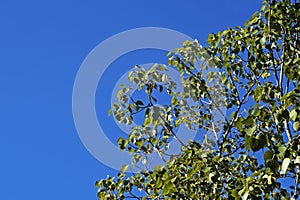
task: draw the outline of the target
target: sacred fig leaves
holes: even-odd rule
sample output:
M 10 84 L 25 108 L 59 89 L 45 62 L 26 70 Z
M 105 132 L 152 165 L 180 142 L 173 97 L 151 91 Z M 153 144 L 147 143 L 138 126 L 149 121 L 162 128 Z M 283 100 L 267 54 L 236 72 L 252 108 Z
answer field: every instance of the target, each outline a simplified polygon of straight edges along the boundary
M 100 200 L 131 199 L 205 199 L 236 199 L 276 200 L 283 199 L 299 199 L 300 183 L 300 71 L 300 20 L 300 0 L 264 0 L 261 9 L 252 15 L 251 19 L 243 26 L 237 26 L 208 36 L 208 46 L 202 47 L 197 40 L 184 42 L 182 46 L 169 53 L 166 61 L 170 66 L 156 64 L 149 70 L 136 66 L 127 78 L 139 89 L 132 97 L 133 87 L 123 85 L 117 96 L 118 102 L 114 104 L 109 112 L 120 123 L 132 126 L 127 138 L 120 138 L 117 142 L 121 150 L 129 152 L 133 159 L 135 166 L 144 168 L 132 174 L 126 172 L 128 166 L 124 165 L 115 179 L 110 177 L 97 182 L 98 196 Z M 181 76 L 181 81 L 176 81 L 165 73 L 171 67 L 178 71 Z M 152 168 L 147 164 L 152 164 L 152 158 L 159 158 L 164 164 Z M 170 153 L 174 141 L 180 150 L 176 155 Z M 132 123 L 135 114 L 141 119 L 139 125 Z M 195 137 L 196 140 L 180 141 L 186 137 Z M 196 136 L 187 135 L 193 132 Z M 152 153 L 158 154 L 152 157 Z M 177 84 L 182 84 L 182 88 Z

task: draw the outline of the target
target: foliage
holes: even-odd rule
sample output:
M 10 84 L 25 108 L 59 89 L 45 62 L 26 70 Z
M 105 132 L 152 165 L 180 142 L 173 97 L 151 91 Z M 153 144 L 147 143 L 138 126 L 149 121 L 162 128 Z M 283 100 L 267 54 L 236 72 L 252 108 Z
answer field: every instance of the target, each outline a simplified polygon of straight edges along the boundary
M 129 166 L 124 166 L 117 176 L 97 181 L 99 199 L 235 199 L 298 199 L 300 190 L 300 107 L 300 50 L 299 35 L 300 5 L 299 1 L 281 0 L 263 1 L 262 8 L 247 21 L 243 27 L 238 26 L 208 36 L 208 47 L 201 47 L 197 41 L 186 41 L 183 46 L 168 54 L 170 66 L 175 67 L 182 75 L 183 92 L 176 91 L 177 83 L 165 74 L 167 68 L 162 65 L 154 65 L 149 71 L 137 66 L 128 76 L 129 80 L 136 84 L 141 92 L 144 88 L 148 102 L 133 99 L 130 92 L 133 88 L 123 87 L 118 94 L 119 101 L 113 105 L 111 112 L 120 123 L 130 125 L 135 114 L 144 112 L 144 124 L 135 126 L 127 138 L 119 138 L 118 143 L 121 150 L 129 151 L 133 155 L 136 164 L 140 161 L 147 164 L 147 156 L 156 151 L 166 162 L 165 166 L 158 166 L 153 170 L 147 169 L 131 174 L 126 172 Z M 176 130 L 181 124 L 203 133 L 212 133 L 212 137 L 206 137 L 198 141 L 191 141 L 187 144 L 182 143 L 182 150 L 179 156 L 166 155 L 171 138 L 181 141 L 176 136 Z M 167 93 L 170 97 L 170 104 L 159 107 L 155 104 L 158 93 Z M 217 110 L 223 120 L 214 120 L 213 109 Z M 212 70 L 216 65 L 218 70 Z M 195 70 L 196 66 L 202 70 Z M 204 73 L 205 69 L 211 72 Z M 226 108 L 225 113 L 222 107 Z

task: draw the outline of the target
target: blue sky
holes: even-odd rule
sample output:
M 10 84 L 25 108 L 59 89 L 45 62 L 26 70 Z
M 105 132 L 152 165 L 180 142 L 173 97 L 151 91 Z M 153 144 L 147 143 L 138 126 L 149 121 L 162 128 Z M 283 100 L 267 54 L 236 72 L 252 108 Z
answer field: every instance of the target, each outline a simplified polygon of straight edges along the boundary
M 0 101 L 1 108 L 0 123 L 0 154 L 1 158 L 0 167 L 0 200 L 13 200 L 22 199 L 37 200 L 70 199 L 74 200 L 89 199 L 96 200 L 96 189 L 93 184 L 97 179 L 105 178 L 107 174 L 113 175 L 117 172 L 107 167 L 91 156 L 79 139 L 73 120 L 72 111 L 72 93 L 74 81 L 81 64 L 85 58 L 100 42 L 117 33 L 134 28 L 151 26 L 168 28 L 176 30 L 198 39 L 200 43 L 204 44 L 208 33 L 217 32 L 231 26 L 242 25 L 260 6 L 261 0 L 226 0 L 204 1 L 195 0 L 187 1 L 133 1 L 60 0 L 44 1 L 30 0 L 26 1 L 18 0 L 0 2 L 0 56 L 1 60 L 0 87 L 1 96 Z M 115 62 L 107 72 L 106 77 L 120 76 L 126 68 L 117 73 L 120 65 L 128 66 L 136 63 L 155 62 L 163 59 L 164 52 L 145 50 L 123 56 Z M 96 101 L 97 116 L 105 121 L 108 112 L 101 102 Z M 109 87 L 98 86 L 96 98 L 109 99 Z M 108 127 L 112 134 L 119 131 L 117 127 Z M 112 135 L 112 140 L 117 137 Z

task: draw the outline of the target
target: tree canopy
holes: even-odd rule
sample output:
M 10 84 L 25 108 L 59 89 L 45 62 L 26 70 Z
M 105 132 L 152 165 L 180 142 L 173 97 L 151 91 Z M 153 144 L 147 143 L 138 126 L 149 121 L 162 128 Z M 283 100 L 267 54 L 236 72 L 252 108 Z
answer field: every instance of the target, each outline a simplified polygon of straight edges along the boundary
M 153 169 L 147 168 L 136 173 L 127 172 L 128 166 L 124 165 L 116 177 L 107 177 L 96 182 L 99 199 L 249 199 L 298 199 L 300 191 L 300 74 L 300 46 L 299 39 L 300 1 L 280 0 L 263 1 L 261 9 L 257 12 L 242 26 L 237 26 L 208 36 L 208 46 L 203 47 L 196 41 L 186 41 L 183 46 L 168 54 L 168 67 L 158 64 L 147 70 L 138 66 L 128 74 L 128 79 L 137 86 L 140 92 L 145 92 L 147 98 L 142 100 L 134 99 L 131 95 L 132 88 L 124 86 L 118 94 L 118 100 L 110 111 L 119 122 L 130 125 L 138 113 L 142 113 L 144 117 L 143 124 L 134 126 L 127 138 L 119 138 L 118 143 L 121 150 L 131 152 L 135 163 L 147 164 L 147 155 L 157 152 L 165 162 L 165 165 L 157 166 Z M 167 155 L 167 150 L 172 139 L 180 141 L 175 132 L 181 126 L 185 126 L 203 136 L 182 146 L 181 152 L 177 156 Z M 175 88 L 178 84 L 164 73 L 170 66 L 181 72 L 183 90 L 178 92 Z M 156 106 L 161 94 L 168 95 L 170 102 L 162 106 Z

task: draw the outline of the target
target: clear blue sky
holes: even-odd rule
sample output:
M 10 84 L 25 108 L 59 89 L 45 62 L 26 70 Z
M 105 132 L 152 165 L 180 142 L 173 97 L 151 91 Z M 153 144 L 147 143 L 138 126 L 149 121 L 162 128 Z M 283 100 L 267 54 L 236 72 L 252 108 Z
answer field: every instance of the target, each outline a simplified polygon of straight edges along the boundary
M 242 25 L 260 6 L 261 0 L 226 0 L 204 1 L 195 0 L 187 1 L 142 1 L 134 0 L 130 1 L 62 0 L 41 1 L 33 0 L 12 0 L 0 2 L 0 57 L 1 65 L 0 82 L 0 114 L 0 200 L 84 200 L 96 200 L 96 189 L 93 184 L 97 179 L 105 178 L 107 174 L 113 175 L 117 172 L 102 164 L 91 156 L 82 144 L 75 129 L 72 114 L 72 90 L 77 71 L 84 59 L 92 49 L 102 41 L 115 34 L 133 28 L 149 26 L 163 27 L 176 30 L 198 39 L 200 43 L 204 44 L 208 33 L 217 32 L 231 26 Z M 127 63 L 138 63 L 151 62 L 152 56 L 159 56 L 157 52 L 142 51 L 133 56 L 123 57 L 115 62 L 122 66 L 122 59 Z M 102 111 L 98 113 L 99 118 L 107 118 L 107 110 L 102 108 L 100 103 L 95 106 Z M 107 77 L 115 76 L 115 70 L 107 71 Z M 114 127 L 109 127 L 112 133 L 118 129 Z M 107 90 L 105 94 L 111 93 Z

